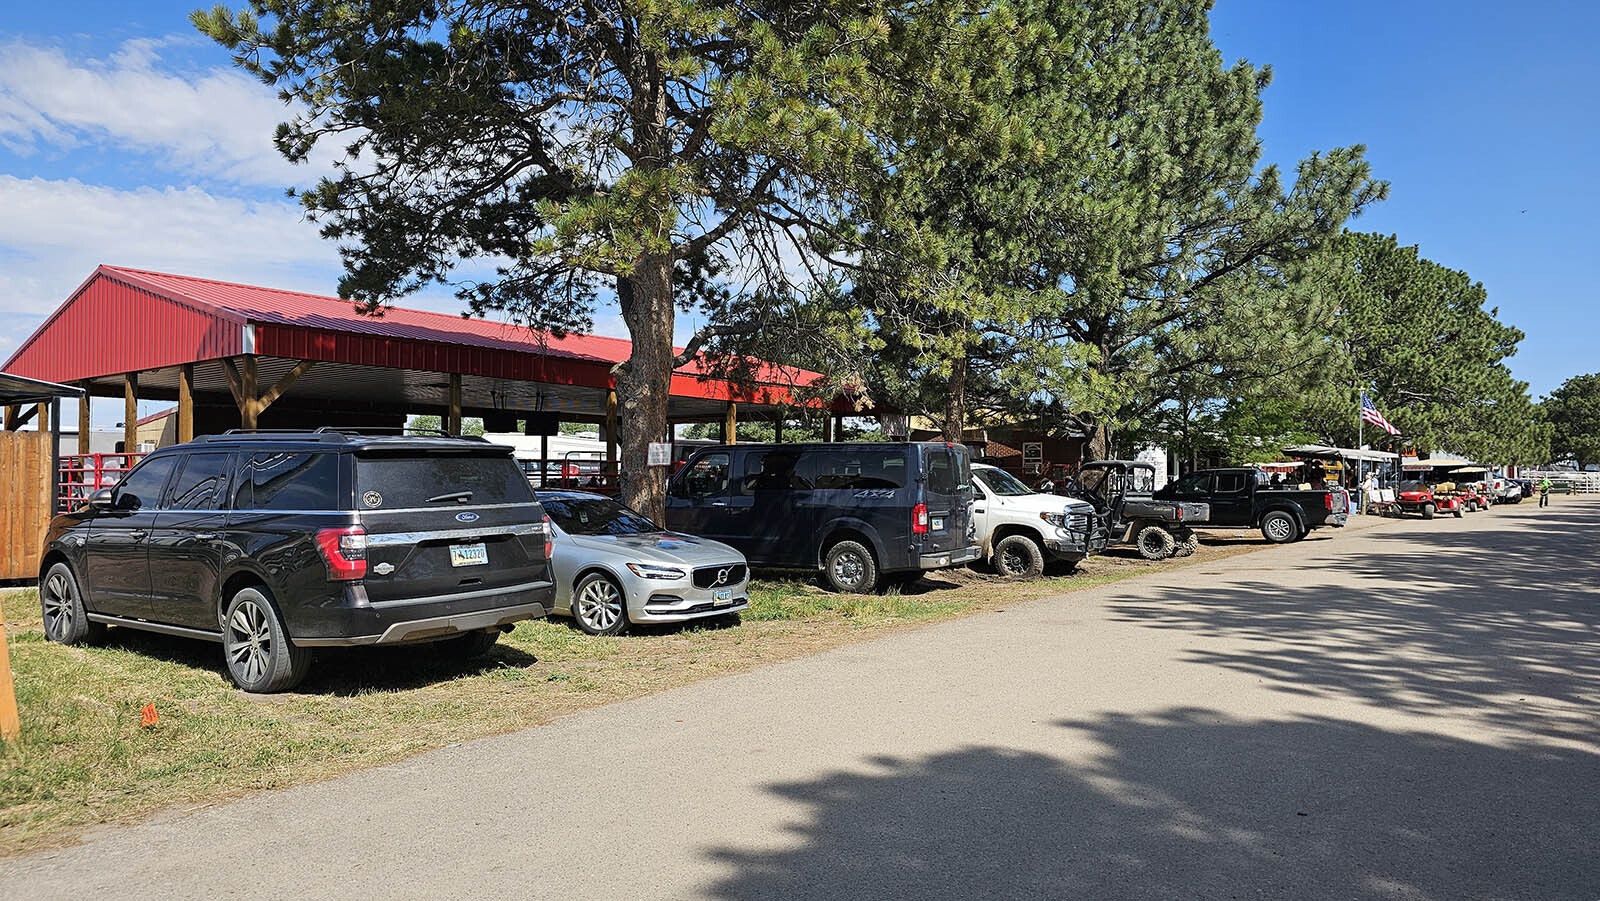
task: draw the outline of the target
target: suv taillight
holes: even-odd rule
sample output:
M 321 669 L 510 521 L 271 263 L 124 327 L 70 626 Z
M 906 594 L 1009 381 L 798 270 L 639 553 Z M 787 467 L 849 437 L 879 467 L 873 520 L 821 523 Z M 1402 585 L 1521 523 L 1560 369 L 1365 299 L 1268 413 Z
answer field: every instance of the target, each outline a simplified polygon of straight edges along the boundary
M 929 517 L 927 505 L 923 503 L 919 503 L 914 506 L 912 513 L 912 534 L 927 534 L 929 531 Z
M 553 523 L 547 514 L 543 519 L 545 537 L 544 550 L 547 563 L 553 556 Z
M 362 580 L 367 574 L 367 563 L 366 554 L 367 546 L 365 529 L 361 526 L 321 529 L 316 534 L 317 547 L 325 562 L 330 580 L 339 581 Z

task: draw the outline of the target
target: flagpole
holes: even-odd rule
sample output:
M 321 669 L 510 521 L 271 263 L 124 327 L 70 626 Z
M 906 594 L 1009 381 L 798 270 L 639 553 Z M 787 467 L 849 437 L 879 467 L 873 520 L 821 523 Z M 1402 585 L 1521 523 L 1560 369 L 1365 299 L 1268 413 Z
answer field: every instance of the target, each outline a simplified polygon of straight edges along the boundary
M 1364 451 L 1364 418 L 1362 414 L 1364 403 L 1364 392 L 1358 390 L 1358 437 L 1357 448 L 1358 452 Z M 1358 458 L 1358 473 L 1357 486 L 1361 493 L 1361 512 L 1365 512 L 1368 504 L 1364 479 L 1364 458 Z

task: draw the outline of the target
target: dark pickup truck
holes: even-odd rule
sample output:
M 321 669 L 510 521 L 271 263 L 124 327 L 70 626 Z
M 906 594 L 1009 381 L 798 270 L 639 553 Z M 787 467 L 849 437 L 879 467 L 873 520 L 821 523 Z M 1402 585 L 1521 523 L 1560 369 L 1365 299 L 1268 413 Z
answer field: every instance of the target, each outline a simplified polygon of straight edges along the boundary
M 1267 484 L 1263 473 L 1251 468 L 1224 468 L 1198 471 L 1183 477 L 1154 493 L 1155 500 L 1204 502 L 1210 506 L 1206 522 L 1189 522 L 1190 526 L 1221 528 L 1259 528 L 1267 541 L 1278 544 L 1298 541 L 1312 530 L 1324 526 L 1342 527 L 1347 520 L 1348 499 L 1343 489 L 1309 489 L 1273 488 Z

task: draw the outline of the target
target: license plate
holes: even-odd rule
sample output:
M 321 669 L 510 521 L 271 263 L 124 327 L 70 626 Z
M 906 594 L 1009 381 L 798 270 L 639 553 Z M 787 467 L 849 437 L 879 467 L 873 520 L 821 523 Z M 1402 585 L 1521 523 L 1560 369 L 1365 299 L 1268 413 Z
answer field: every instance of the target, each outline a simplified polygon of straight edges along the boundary
M 932 517 L 930 526 L 932 531 L 943 531 L 945 528 L 945 521 L 943 517 Z
M 486 565 L 488 561 L 486 546 L 482 543 L 463 545 L 454 545 L 450 547 L 451 566 L 456 567 L 482 565 Z
M 729 588 L 715 590 L 713 598 L 715 604 L 720 605 L 732 604 L 733 598 L 733 589 Z

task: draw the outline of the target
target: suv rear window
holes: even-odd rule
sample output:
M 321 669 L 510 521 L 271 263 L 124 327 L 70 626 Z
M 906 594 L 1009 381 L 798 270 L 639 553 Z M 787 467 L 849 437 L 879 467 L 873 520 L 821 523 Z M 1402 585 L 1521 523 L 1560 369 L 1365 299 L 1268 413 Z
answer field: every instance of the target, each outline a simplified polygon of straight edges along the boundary
M 480 505 L 531 503 L 534 497 L 527 480 L 515 460 L 508 455 L 456 455 L 431 454 L 419 456 L 357 456 L 355 468 L 357 506 L 364 509 L 397 509 L 462 502 Z M 470 492 L 470 496 L 462 498 L 462 492 Z

